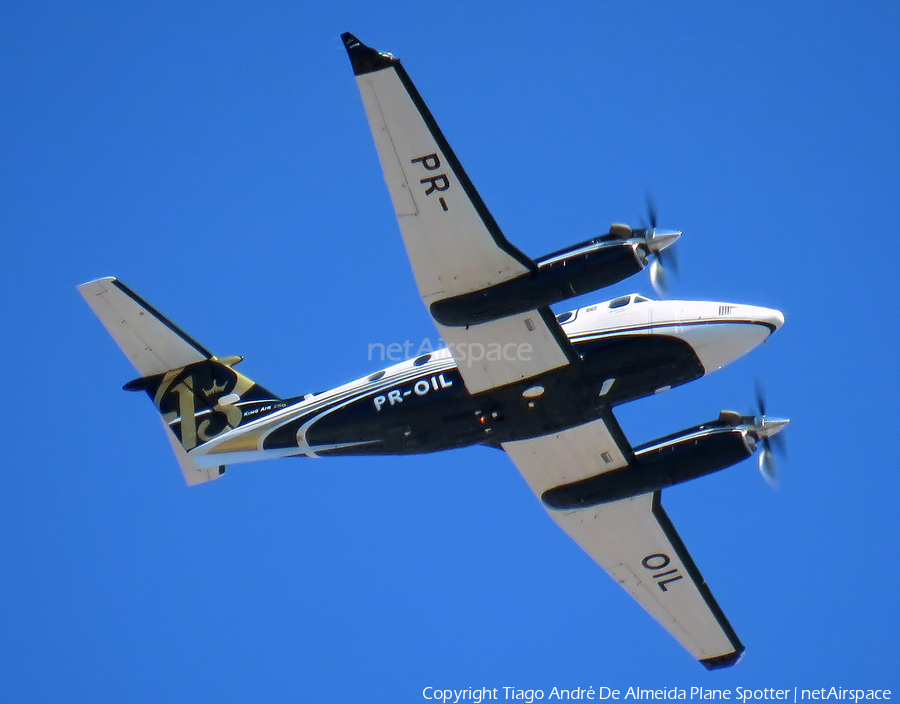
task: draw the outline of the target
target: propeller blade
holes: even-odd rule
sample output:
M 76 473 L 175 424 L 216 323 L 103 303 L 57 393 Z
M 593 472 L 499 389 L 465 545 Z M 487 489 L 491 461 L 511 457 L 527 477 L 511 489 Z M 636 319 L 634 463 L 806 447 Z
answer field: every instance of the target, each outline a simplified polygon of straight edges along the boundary
M 648 216 L 650 224 L 650 229 L 655 230 L 657 226 L 658 216 L 656 207 L 653 198 L 647 193 L 647 208 Z
M 680 276 L 680 268 L 676 245 L 674 244 L 669 246 L 665 249 L 660 251 L 660 258 L 662 259 L 664 266 L 672 272 L 676 276 Z
M 777 465 L 773 449 L 783 455 L 787 456 L 787 444 L 783 434 L 784 429 L 791 420 L 783 418 L 767 418 L 767 405 L 764 391 L 761 382 L 757 379 L 755 383 L 755 390 L 757 413 L 754 422 L 756 426 L 755 436 L 761 441 L 762 448 L 759 455 L 759 467 L 761 475 L 770 486 L 777 488 L 779 483 Z
M 661 297 L 665 297 L 668 292 L 668 282 L 665 270 L 659 260 L 659 256 L 654 256 L 650 264 L 650 280 L 652 285 L 655 290 Z
M 759 459 L 759 470 L 764 480 L 773 488 L 778 488 L 779 484 L 777 465 L 774 456 L 768 447 L 768 443 L 764 443 L 764 449 L 760 452 Z
M 647 223 L 642 219 L 642 227 L 632 229 L 632 235 L 644 239 L 643 246 L 650 261 L 650 278 L 652 286 L 660 297 L 667 297 L 669 290 L 669 277 L 667 272 L 674 272 L 677 276 L 679 272 L 678 260 L 674 247 L 675 243 L 681 236 L 683 232 L 672 230 L 658 230 L 658 212 L 652 196 L 647 193 Z
M 775 451 L 779 453 L 784 457 L 788 457 L 788 447 L 785 435 L 782 430 L 782 432 L 771 437 L 770 439 Z
M 765 396 L 762 385 L 758 379 L 756 379 L 755 386 L 756 404 L 759 415 L 764 419 L 766 415 L 766 407 Z

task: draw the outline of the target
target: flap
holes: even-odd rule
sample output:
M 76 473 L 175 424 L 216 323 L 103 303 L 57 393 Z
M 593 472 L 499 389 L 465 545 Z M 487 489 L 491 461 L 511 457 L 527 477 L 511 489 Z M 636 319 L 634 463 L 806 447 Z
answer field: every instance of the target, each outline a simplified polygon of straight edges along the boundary
M 468 390 L 471 394 L 523 380 L 566 365 L 578 358 L 577 354 L 550 310 L 542 309 L 522 313 L 466 328 L 437 325 L 439 332 L 452 353 Z

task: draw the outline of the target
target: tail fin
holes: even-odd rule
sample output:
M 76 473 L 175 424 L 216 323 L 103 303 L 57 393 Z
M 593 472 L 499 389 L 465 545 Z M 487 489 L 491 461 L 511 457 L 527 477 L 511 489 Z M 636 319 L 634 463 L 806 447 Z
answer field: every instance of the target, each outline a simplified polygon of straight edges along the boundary
M 249 418 L 254 420 L 286 405 L 274 394 L 233 369 L 242 357 L 217 358 L 123 284 L 111 277 L 82 284 L 78 289 L 141 376 L 123 387 L 127 390 L 146 391 L 161 414 L 169 437 L 187 483 L 192 485 L 218 478 L 224 471 L 224 467 L 205 468 L 198 465 L 188 452 L 217 436 L 239 426 Z

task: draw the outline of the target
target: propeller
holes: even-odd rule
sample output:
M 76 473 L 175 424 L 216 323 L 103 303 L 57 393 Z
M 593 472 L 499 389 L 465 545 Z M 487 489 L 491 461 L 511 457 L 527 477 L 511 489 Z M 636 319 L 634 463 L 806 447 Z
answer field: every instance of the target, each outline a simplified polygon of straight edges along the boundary
M 658 219 L 657 211 L 652 198 L 648 195 L 647 206 L 649 225 L 642 222 L 642 228 L 632 228 L 625 224 L 613 223 L 608 233 L 600 239 L 627 240 L 636 240 L 648 254 L 651 284 L 660 296 L 665 297 L 668 291 L 668 279 L 667 270 L 677 274 L 679 270 L 678 261 L 673 245 L 683 233 L 679 231 L 661 229 L 657 227 Z
M 783 456 L 787 456 L 787 444 L 784 436 L 780 434 L 789 423 L 790 419 L 768 417 L 766 411 L 766 401 L 761 385 L 757 381 L 756 388 L 756 398 L 757 414 L 754 418 L 753 434 L 761 441 L 762 447 L 758 460 L 760 473 L 765 481 L 774 488 L 778 488 L 778 471 L 775 456 L 776 451 Z
M 654 288 L 660 296 L 665 297 L 669 290 L 667 270 L 677 275 L 679 271 L 678 260 L 674 246 L 675 242 L 682 235 L 680 231 L 658 229 L 658 213 L 653 199 L 648 195 L 647 200 L 647 215 L 650 226 L 643 229 L 647 248 L 650 254 L 650 280 Z

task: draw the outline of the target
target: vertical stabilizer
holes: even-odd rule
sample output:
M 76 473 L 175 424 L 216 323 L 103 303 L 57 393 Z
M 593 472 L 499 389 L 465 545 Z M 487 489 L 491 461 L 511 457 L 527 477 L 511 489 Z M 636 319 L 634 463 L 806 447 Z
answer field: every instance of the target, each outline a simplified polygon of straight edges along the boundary
M 168 437 L 187 483 L 192 485 L 216 479 L 224 473 L 225 467 L 201 468 L 191 456 L 191 451 L 216 437 L 235 430 L 248 420 L 260 418 L 285 405 L 279 397 L 233 369 L 242 357 L 217 358 L 134 292 L 114 278 L 108 277 L 83 284 L 77 288 L 141 376 L 123 386 L 128 391 L 146 391 L 162 417 Z

